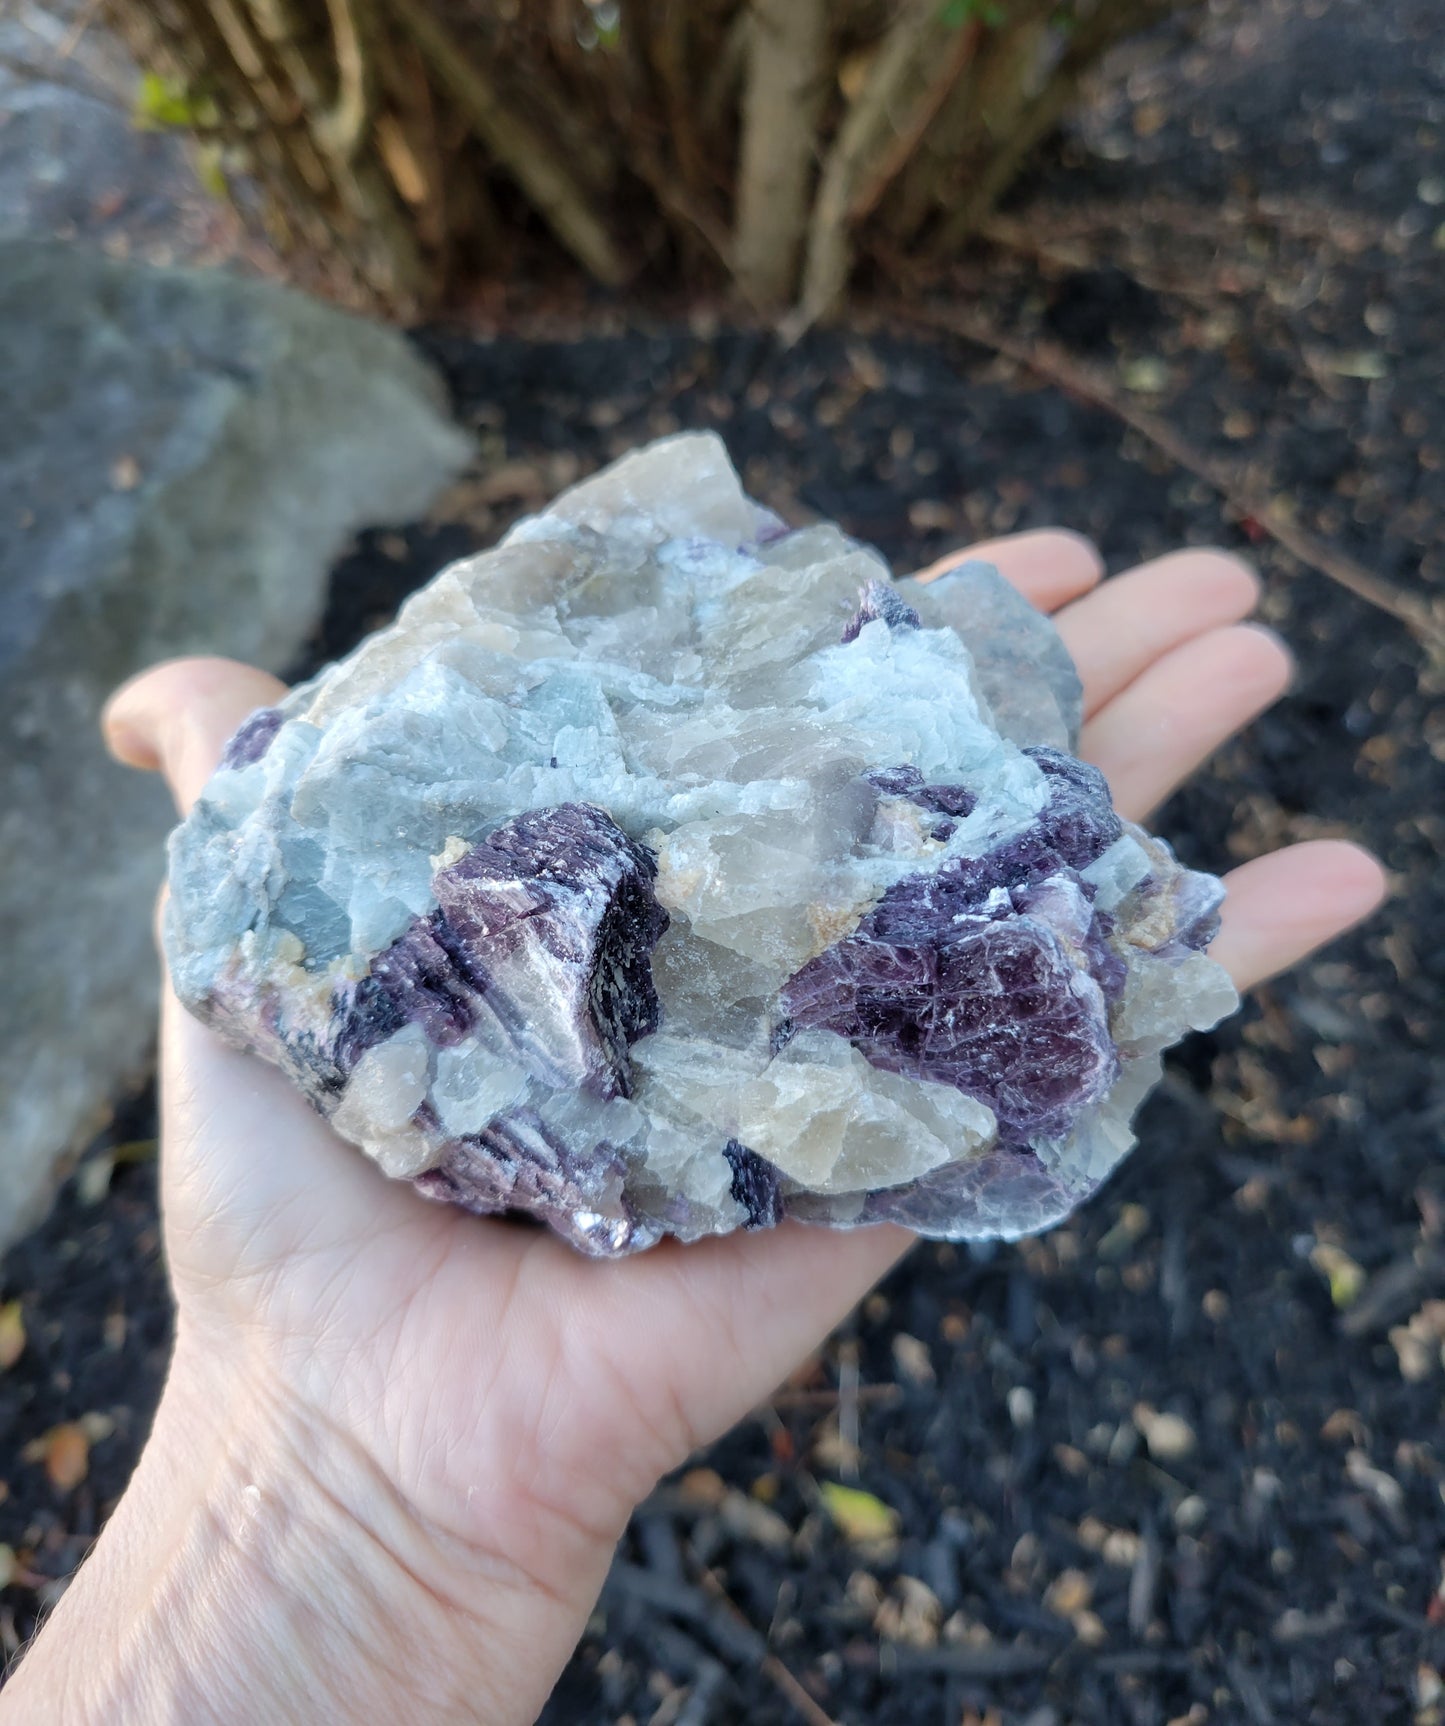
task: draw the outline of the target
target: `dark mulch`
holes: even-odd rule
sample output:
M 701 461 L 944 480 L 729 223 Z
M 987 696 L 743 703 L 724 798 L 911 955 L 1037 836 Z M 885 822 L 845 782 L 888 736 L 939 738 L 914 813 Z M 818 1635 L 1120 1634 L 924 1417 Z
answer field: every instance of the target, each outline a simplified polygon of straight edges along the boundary
M 1193 861 L 1220 867 L 1296 838 L 1352 833 L 1386 857 L 1398 892 L 1372 926 L 1258 995 L 1239 1020 L 1183 1048 L 1142 1121 L 1142 1146 L 1097 1203 L 1043 1241 L 987 1252 L 924 1245 L 794 1383 L 641 1511 L 548 1721 L 670 1726 L 797 1720 L 804 1692 L 820 1722 L 1114 1723 L 1436 1722 L 1445 1644 L 1441 1324 L 1445 1277 L 1442 799 L 1445 665 L 1402 625 L 1296 563 L 1112 419 L 980 351 L 881 320 L 780 350 L 764 333 L 671 324 L 554 342 L 427 335 L 487 456 L 433 523 L 365 538 L 339 570 L 315 657 L 338 653 L 445 559 L 482 544 L 568 479 L 645 437 L 680 426 L 716 426 L 758 491 L 795 513 L 829 514 L 906 565 L 974 535 L 1061 521 L 1092 531 L 1115 568 L 1181 542 L 1222 542 L 1253 552 L 1266 573 L 1266 612 L 1301 658 L 1296 691 L 1169 805 L 1159 823 Z M 1031 224 L 954 286 L 1005 329 L 1049 336 L 1290 505 L 1308 527 L 1414 593 L 1445 596 L 1445 298 L 1445 78 L 1436 6 L 1321 3 L 1218 11 L 1201 44 L 1140 62 L 1013 213 Z M 25 1635 L 50 1584 L 68 1574 L 124 1480 L 160 1385 L 168 1322 L 149 1164 L 133 1159 L 78 1192 L 0 1270 L 0 1299 L 20 1299 L 30 1345 L 0 1383 L 0 1538 L 18 1552 L 22 1575 L 0 1598 L 0 1636 Z M 898 1537 L 882 1548 L 850 1546 L 824 1511 L 819 1482 L 850 1481 L 898 1513 Z M 88 1480 L 65 1493 L 21 1449 L 59 1423 L 98 1414 Z M 105 1143 L 147 1137 L 143 1100 Z

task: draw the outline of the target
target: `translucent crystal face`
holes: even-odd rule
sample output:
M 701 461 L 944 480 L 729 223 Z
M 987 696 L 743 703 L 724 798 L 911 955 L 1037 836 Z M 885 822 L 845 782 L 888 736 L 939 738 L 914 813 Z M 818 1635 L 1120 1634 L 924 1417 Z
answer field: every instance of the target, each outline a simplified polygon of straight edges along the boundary
M 609 1255 L 793 1217 L 839 1225 L 892 1219 L 940 1236 L 1015 1236 L 1053 1223 L 1096 1188 L 1132 1143 L 1128 1124 L 1169 1043 L 1234 1006 L 1229 980 L 1205 955 L 1222 890 L 1113 812 L 1102 777 L 1069 755 L 1079 716 L 1078 681 L 1053 629 L 987 566 L 973 564 L 930 585 L 891 580 L 876 556 L 827 525 L 791 532 L 746 498 L 717 438 L 685 435 L 648 447 L 576 488 L 488 553 L 448 568 L 356 653 L 245 724 L 172 846 L 167 948 L 178 994 L 197 1015 L 284 1069 L 335 1127 L 393 1175 L 478 1212 L 531 1212 L 588 1252 Z

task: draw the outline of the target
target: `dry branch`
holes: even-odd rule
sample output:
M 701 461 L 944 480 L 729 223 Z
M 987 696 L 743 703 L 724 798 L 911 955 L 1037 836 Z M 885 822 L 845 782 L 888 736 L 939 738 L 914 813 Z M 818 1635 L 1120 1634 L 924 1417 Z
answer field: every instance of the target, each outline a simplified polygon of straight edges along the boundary
M 596 280 L 619 286 L 643 260 L 730 276 L 756 305 L 783 306 L 803 279 L 795 330 L 835 308 L 861 253 L 971 235 L 1039 137 L 1055 123 L 1086 67 L 1124 31 L 1192 0 L 845 0 L 618 0 L 608 22 L 576 0 L 527 0 L 504 7 L 481 0 L 79 0 L 105 9 L 146 64 L 178 80 L 200 130 L 231 143 L 265 190 L 268 220 L 328 269 L 394 311 L 437 302 L 456 271 L 507 251 L 506 222 L 528 226 L 527 207 Z
M 937 0 L 910 0 L 876 50 L 863 87 L 847 113 L 825 162 L 809 228 L 800 305 L 789 329 L 793 334 L 831 312 L 843 293 L 850 272 L 853 250 L 850 211 L 860 186 L 866 182 L 880 156 L 887 153 L 896 134 L 894 110 L 922 69 L 932 65 L 947 28 L 940 21 Z
M 620 285 L 629 273 L 604 225 L 595 214 L 568 169 L 544 138 L 519 116 L 511 112 L 474 56 L 470 55 L 422 0 L 389 0 L 400 21 L 427 60 L 437 81 L 448 90 L 494 157 L 522 187 L 557 236 L 591 274 L 606 285 Z
M 924 93 L 907 125 L 901 130 L 868 181 L 859 189 L 849 210 L 849 220 L 856 224 L 866 220 L 878 206 L 887 190 L 909 162 L 976 53 L 984 32 L 983 23 L 976 20 L 958 31 L 954 46 L 931 85 Z
M 1228 466 L 1194 447 L 1160 417 L 1124 401 L 1099 375 L 1069 359 L 1050 343 L 1016 339 L 976 313 L 942 308 L 908 308 L 904 315 L 921 324 L 951 334 L 1003 356 L 1063 390 L 1111 414 L 1174 463 L 1211 486 L 1240 520 L 1251 520 L 1303 565 L 1310 567 L 1369 604 L 1397 618 L 1424 644 L 1438 651 L 1445 648 L 1445 625 L 1427 602 L 1379 576 L 1301 528 L 1279 498 L 1250 490 Z
M 337 95 L 331 110 L 317 117 L 316 132 L 329 152 L 348 161 L 355 157 L 362 145 L 370 116 L 373 73 L 367 42 L 369 19 L 366 0 L 327 0 L 333 35 L 338 75 Z

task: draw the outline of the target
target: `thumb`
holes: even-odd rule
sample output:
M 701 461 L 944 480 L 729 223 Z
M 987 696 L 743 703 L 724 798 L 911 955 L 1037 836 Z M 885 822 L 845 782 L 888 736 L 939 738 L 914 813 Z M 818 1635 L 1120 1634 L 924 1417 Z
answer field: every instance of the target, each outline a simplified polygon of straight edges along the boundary
M 122 685 L 111 697 L 102 713 L 101 728 L 109 751 L 123 764 L 163 774 L 182 814 L 187 811 L 214 770 L 229 739 L 247 716 L 276 702 L 285 692 L 285 685 L 267 672 L 219 657 L 195 657 L 169 661 L 145 671 Z

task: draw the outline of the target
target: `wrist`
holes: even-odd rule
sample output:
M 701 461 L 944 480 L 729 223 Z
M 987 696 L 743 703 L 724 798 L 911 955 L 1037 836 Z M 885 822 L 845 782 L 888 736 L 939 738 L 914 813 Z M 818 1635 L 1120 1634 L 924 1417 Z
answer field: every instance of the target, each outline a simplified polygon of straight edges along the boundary
M 150 1442 L 110 1525 L 1 1699 L 27 1721 L 231 1723 L 300 1718 L 310 1721 L 486 1722 L 488 1726 L 523 1726 L 534 1719 L 584 1624 L 595 1591 L 584 1577 L 576 1599 L 550 1598 L 418 1516 L 355 1442 L 237 1373 L 226 1374 L 182 1334 Z M 596 1555 L 598 1588 L 610 1554 Z

